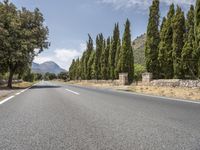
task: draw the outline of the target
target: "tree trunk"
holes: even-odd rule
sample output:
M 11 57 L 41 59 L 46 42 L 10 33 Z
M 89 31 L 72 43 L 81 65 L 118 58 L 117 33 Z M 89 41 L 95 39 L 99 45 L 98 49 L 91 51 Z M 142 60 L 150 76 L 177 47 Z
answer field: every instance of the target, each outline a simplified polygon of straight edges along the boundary
M 12 83 L 14 72 L 14 71 L 10 69 L 8 81 L 7 87 L 11 89 L 12 87 Z

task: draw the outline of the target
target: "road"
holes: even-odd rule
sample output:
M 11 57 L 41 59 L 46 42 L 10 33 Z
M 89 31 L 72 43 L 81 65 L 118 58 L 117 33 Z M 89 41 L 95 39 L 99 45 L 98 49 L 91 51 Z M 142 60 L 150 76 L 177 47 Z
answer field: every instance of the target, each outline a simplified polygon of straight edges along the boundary
M 0 150 L 200 150 L 200 105 L 192 103 L 178 101 L 126 93 L 104 89 L 87 88 L 48 82 L 42 82 L 19 94 L 8 101 L 0 105 Z

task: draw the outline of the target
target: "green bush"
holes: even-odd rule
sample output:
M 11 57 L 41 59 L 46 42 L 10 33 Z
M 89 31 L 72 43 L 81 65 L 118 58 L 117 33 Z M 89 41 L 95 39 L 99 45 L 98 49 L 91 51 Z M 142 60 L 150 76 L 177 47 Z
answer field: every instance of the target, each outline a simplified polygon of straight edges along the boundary
M 135 73 L 134 77 L 135 81 L 138 81 L 142 79 L 142 75 L 145 71 L 146 73 L 146 69 L 143 65 L 139 64 L 134 64 L 134 73 Z

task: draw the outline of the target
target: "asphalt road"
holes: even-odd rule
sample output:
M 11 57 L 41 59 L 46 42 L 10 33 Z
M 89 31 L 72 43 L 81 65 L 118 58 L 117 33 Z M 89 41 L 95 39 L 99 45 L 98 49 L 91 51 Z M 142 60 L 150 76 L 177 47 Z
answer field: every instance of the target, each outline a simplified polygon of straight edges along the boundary
M 42 82 L 37 85 L 16 96 L 8 101 L 0 105 L 0 150 L 200 150 L 200 105 L 191 103 L 138 95 L 119 92 L 106 89 L 98 89 L 58 84 L 47 82 Z

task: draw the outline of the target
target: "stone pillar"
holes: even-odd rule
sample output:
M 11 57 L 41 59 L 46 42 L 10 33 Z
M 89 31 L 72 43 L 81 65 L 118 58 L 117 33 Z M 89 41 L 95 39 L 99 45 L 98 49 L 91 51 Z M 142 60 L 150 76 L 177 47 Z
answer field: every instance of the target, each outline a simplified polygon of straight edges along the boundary
M 148 73 L 143 73 L 142 76 L 142 82 L 145 83 L 150 83 L 152 81 L 153 77 L 152 73 L 150 73 L 146 72 Z
M 129 84 L 128 79 L 128 73 L 119 73 L 119 84 L 122 85 L 128 85 Z

